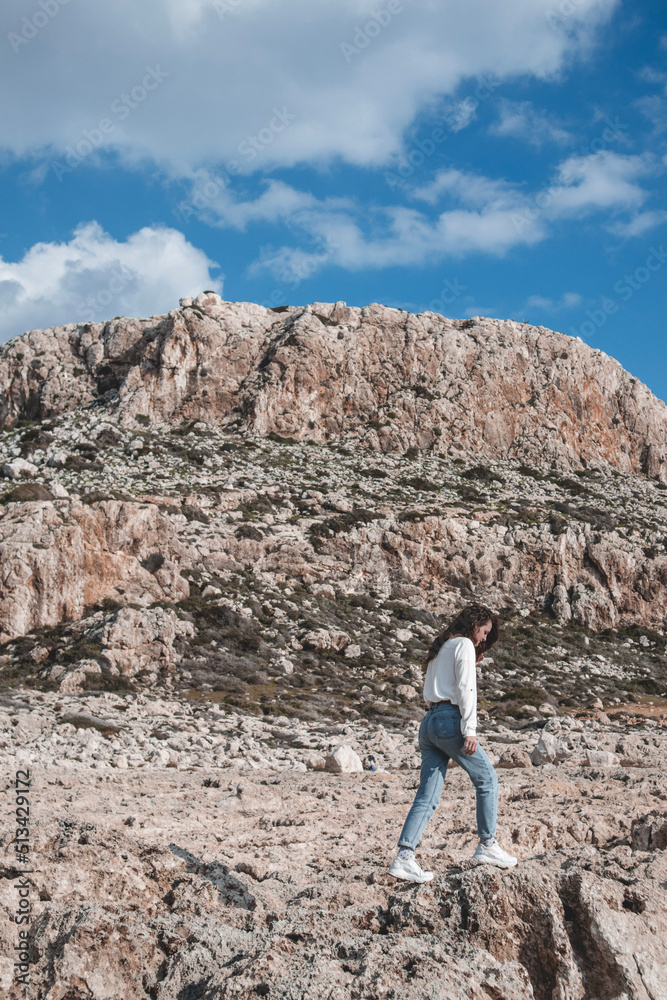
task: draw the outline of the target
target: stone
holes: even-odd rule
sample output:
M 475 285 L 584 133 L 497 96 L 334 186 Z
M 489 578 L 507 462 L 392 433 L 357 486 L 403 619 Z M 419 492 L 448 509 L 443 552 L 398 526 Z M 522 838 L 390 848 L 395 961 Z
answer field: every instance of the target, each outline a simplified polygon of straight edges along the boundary
M 326 761 L 325 757 L 319 754 L 312 754 L 307 757 L 305 761 L 308 768 L 315 771 L 322 771 L 326 770 Z
M 396 696 L 402 700 L 413 701 L 419 696 L 417 690 L 412 685 L 406 684 L 402 684 L 395 687 Z
M 667 814 L 653 811 L 640 817 L 633 819 L 631 826 L 631 839 L 632 849 L 638 851 L 646 851 L 667 850 Z
M 88 676 L 100 675 L 102 672 L 100 664 L 95 660 L 81 660 L 73 668 L 66 672 L 60 681 L 59 690 L 64 693 L 79 693 L 84 689 Z M 51 674 L 53 677 L 53 670 Z
M 558 712 L 557 708 L 553 705 L 547 702 L 543 702 L 538 708 L 538 711 L 541 715 L 549 717 L 557 716 Z
M 586 749 L 585 755 L 588 766 L 593 767 L 608 767 L 617 766 L 620 762 L 619 758 L 616 754 L 607 751 Z
M 544 731 L 541 734 L 537 744 L 531 753 L 530 758 L 533 765 L 537 766 L 567 759 L 569 755 L 569 753 L 560 740 L 552 733 Z
M 362 772 L 363 768 L 362 761 L 356 752 L 350 746 L 344 745 L 335 748 L 325 759 L 325 769 L 327 772 L 339 774 Z
M 4 465 L 2 469 L 2 474 L 7 478 L 13 479 L 30 478 L 38 475 L 39 471 L 38 467 L 22 458 L 17 458 L 12 461 Z
M 350 641 L 350 636 L 345 632 L 341 630 L 320 628 L 308 631 L 302 638 L 302 645 L 306 648 L 311 648 L 322 650 L 332 649 L 338 651 L 344 648 Z
M 360 657 L 362 653 L 362 650 L 360 645 L 356 643 L 350 643 L 345 649 L 344 654 L 346 658 L 351 659 L 356 659 Z
M 132 676 L 152 666 L 158 669 L 169 669 L 177 659 L 173 644 L 178 637 L 193 637 L 195 627 L 189 622 L 180 620 L 172 609 L 159 607 L 145 609 L 123 608 L 113 614 L 91 633 L 102 645 L 101 659 L 104 666 L 126 676 Z
M 533 763 L 528 753 L 518 748 L 512 747 L 502 753 L 497 762 L 496 766 L 502 768 L 531 768 Z

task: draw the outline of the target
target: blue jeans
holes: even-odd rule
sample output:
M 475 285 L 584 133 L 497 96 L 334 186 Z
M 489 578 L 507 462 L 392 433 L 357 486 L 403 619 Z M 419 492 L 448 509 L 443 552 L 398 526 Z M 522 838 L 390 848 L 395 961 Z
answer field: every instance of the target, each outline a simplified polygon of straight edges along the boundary
M 398 843 L 399 847 L 416 848 L 428 821 L 438 806 L 450 758 L 456 761 L 468 774 L 476 790 L 476 807 L 477 831 L 480 838 L 495 837 L 498 799 L 498 779 L 494 768 L 480 745 L 472 756 L 463 753 L 464 739 L 460 730 L 461 716 L 458 706 L 447 703 L 441 703 L 431 707 L 424 716 L 419 729 L 419 745 L 422 758 L 420 784 L 402 830 Z

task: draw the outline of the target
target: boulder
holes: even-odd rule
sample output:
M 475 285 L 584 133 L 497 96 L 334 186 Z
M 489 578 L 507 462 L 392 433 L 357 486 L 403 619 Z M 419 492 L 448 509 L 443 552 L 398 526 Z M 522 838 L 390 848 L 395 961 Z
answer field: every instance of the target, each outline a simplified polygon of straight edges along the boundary
M 402 684 L 397 686 L 395 690 L 397 697 L 402 700 L 413 701 L 418 697 L 418 692 L 411 684 Z
M 530 768 L 532 764 L 531 758 L 528 753 L 516 747 L 512 747 L 503 752 L 495 766 L 502 768 Z
M 608 767 L 617 766 L 620 761 L 617 755 L 608 751 L 587 749 L 585 755 L 588 766 L 593 767 Z
M 322 650 L 332 649 L 338 651 L 344 648 L 350 641 L 350 636 L 343 630 L 319 628 L 307 632 L 302 638 L 301 641 L 304 647 Z
M 357 753 L 350 747 L 346 745 L 336 747 L 325 759 L 325 771 L 338 774 L 349 773 L 363 772 L 363 765 L 361 760 Z
M 17 458 L 3 466 L 2 472 L 5 477 L 12 479 L 30 478 L 38 475 L 39 471 L 38 467 L 22 458 Z
M 561 741 L 551 733 L 547 732 L 542 732 L 536 746 L 531 753 L 530 757 L 532 764 L 538 766 L 547 763 L 555 763 L 562 751 L 561 745 Z
M 648 851 L 663 850 L 667 849 L 667 814 L 653 811 L 633 820 L 631 826 L 631 842 L 633 850 Z

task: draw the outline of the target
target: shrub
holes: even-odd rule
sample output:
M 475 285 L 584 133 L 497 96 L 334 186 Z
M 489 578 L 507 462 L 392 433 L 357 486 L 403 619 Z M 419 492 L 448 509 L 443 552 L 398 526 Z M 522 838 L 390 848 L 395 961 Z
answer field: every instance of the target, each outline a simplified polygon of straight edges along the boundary
M 141 562 L 141 566 L 149 572 L 154 574 L 161 568 L 165 561 L 165 557 L 160 553 L 153 553 Z
M 435 492 L 439 491 L 440 487 L 424 477 L 418 476 L 417 477 L 413 477 L 405 481 L 405 485 L 409 486 L 414 489 L 420 491 Z
M 0 499 L 0 503 L 3 504 L 18 502 L 43 501 L 53 500 L 53 496 L 45 486 L 35 483 L 24 483 L 3 495 Z
M 485 482 L 497 481 L 502 483 L 504 480 L 487 467 L 482 465 L 477 465 L 461 473 L 463 478 Z
M 263 533 L 251 524 L 243 523 L 237 527 L 235 534 L 238 539 L 248 539 L 258 541 L 262 541 L 264 537 Z
M 276 433 L 272 431 L 266 435 L 267 439 L 275 442 L 279 444 L 288 445 L 295 445 L 299 443 L 295 438 L 291 437 L 287 437 L 281 436 Z

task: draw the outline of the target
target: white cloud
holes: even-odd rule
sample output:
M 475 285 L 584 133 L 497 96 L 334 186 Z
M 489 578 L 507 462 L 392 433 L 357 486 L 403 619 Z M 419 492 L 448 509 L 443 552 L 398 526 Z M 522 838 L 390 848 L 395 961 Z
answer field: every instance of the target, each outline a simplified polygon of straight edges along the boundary
M 604 150 L 594 154 L 569 157 L 556 168 L 555 179 L 547 188 L 533 193 L 514 183 L 448 168 L 439 172 L 433 181 L 411 192 L 414 198 L 432 207 L 429 213 L 405 206 L 376 207 L 350 199 L 321 199 L 281 182 L 267 181 L 265 189 L 258 197 L 244 199 L 223 184 L 212 185 L 209 200 L 194 198 L 188 203 L 206 222 L 223 227 L 244 228 L 248 222 L 282 222 L 300 237 L 303 246 L 263 247 L 249 272 L 270 272 L 283 281 L 298 282 L 329 263 L 351 270 L 417 265 L 447 257 L 461 258 L 478 252 L 503 256 L 515 246 L 534 244 L 548 236 L 553 223 L 561 219 L 582 218 L 597 212 L 637 211 L 649 195 L 638 181 L 663 169 L 651 156 L 623 155 Z
M 450 131 L 457 133 L 467 127 L 477 116 L 477 108 L 480 102 L 469 96 L 459 101 L 448 103 L 443 109 L 443 118 Z
M 571 217 L 603 209 L 631 209 L 639 207 L 649 195 L 637 182 L 639 178 L 655 175 L 660 170 L 651 154 L 633 155 L 619 154 L 606 149 L 590 155 L 570 157 L 558 166 L 556 183 L 552 188 L 553 195 L 550 205 L 545 210 L 551 218 Z
M 0 67 L 0 87 L 13 96 L 0 110 L 0 144 L 9 154 L 62 157 L 64 149 L 100 139 L 95 148 L 118 151 L 126 162 L 137 163 L 148 157 L 178 175 L 235 161 L 238 173 L 304 163 L 322 164 L 336 160 L 376 167 L 400 152 L 404 135 L 420 111 L 442 97 L 454 98 L 466 81 L 491 73 L 501 81 L 519 77 L 556 80 L 573 58 L 587 54 L 600 26 L 607 22 L 621 0 L 586 0 L 558 25 L 550 23 L 547 17 L 554 0 L 466 0 L 402 0 L 401 9 L 387 20 L 385 0 L 244 0 L 232 2 L 200 0 L 121 0 L 93 5 L 75 0 L 61 6 L 43 27 L 25 26 L 31 9 L 11 2 L 0 7 L 0 33 L 6 48 Z M 344 45 L 355 47 L 346 59 Z
M 489 133 L 501 137 L 512 137 L 526 142 L 538 148 L 545 143 L 566 144 L 572 140 L 572 135 L 555 120 L 551 120 L 546 112 L 535 109 L 530 101 L 517 102 L 506 99 L 501 99 L 499 105 L 498 120 L 489 127 Z
M 210 270 L 218 268 L 204 253 L 188 243 L 182 234 L 172 229 L 146 227 L 129 236 L 125 242 L 117 242 L 95 222 L 79 225 L 69 243 L 38 243 L 28 250 L 20 261 L 13 263 L 0 259 L 0 340 L 5 340 L 27 330 L 74 322 L 101 321 L 114 315 L 147 316 L 163 313 L 176 307 L 180 296 L 195 295 L 208 288 L 220 292 L 222 288 L 221 278 L 211 277 Z
M 657 70 L 653 67 L 649 66 L 643 66 L 638 72 L 638 77 L 645 82 L 661 85 L 667 84 L 667 74 L 661 70 Z
M 414 189 L 411 193 L 414 198 L 433 204 L 441 200 L 443 194 L 449 195 L 462 204 L 477 207 L 518 207 L 524 198 L 518 185 L 499 179 L 494 179 L 479 175 L 464 172 L 454 168 L 449 168 L 438 172 L 433 181 Z
M 667 222 L 667 210 L 649 210 L 635 214 L 629 221 L 618 221 L 608 227 L 610 231 L 624 237 L 637 237 L 642 236 L 649 230 Z
M 635 107 L 652 123 L 655 135 L 664 133 L 667 129 L 667 100 L 662 94 L 651 94 L 642 97 L 633 102 Z
M 560 298 L 555 300 L 550 298 L 539 295 L 532 295 L 528 297 L 523 308 L 526 310 L 533 309 L 541 309 L 551 312 L 556 312 L 581 306 L 582 298 L 581 294 L 573 292 L 565 292 Z

